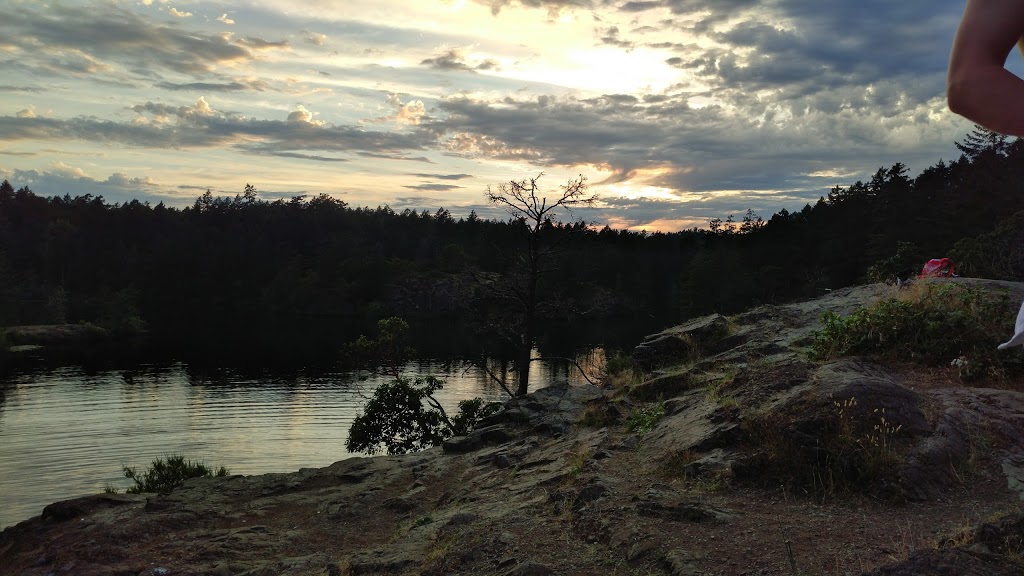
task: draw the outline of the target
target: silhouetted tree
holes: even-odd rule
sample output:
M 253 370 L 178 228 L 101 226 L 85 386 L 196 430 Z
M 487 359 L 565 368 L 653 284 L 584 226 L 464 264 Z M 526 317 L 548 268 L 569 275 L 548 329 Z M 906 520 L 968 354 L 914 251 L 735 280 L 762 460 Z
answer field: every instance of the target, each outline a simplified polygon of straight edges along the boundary
M 954 143 L 957 148 L 972 161 L 984 153 L 988 152 L 1000 156 L 1005 156 L 1009 150 L 1010 142 L 1007 136 L 988 129 L 980 125 L 975 124 L 972 132 L 965 136 L 962 142 L 958 141 Z
M 513 342 L 515 350 L 517 377 L 516 396 L 527 394 L 532 353 L 537 335 L 538 314 L 546 312 L 545 306 L 550 304 L 540 294 L 541 280 L 553 270 L 553 258 L 571 232 L 585 230 L 585 223 L 574 219 L 571 209 L 582 206 L 591 206 L 597 199 L 596 195 L 589 194 L 585 176 L 570 181 L 549 197 L 540 191 L 538 183 L 540 176 L 499 184 L 495 190 L 488 186 L 486 194 L 488 202 L 502 208 L 509 214 L 522 242 L 518 250 L 504 254 L 510 265 L 501 281 L 483 283 L 491 294 L 514 306 L 515 315 L 513 324 L 504 330 L 504 336 Z M 566 217 L 577 226 L 557 226 L 554 220 L 558 216 Z

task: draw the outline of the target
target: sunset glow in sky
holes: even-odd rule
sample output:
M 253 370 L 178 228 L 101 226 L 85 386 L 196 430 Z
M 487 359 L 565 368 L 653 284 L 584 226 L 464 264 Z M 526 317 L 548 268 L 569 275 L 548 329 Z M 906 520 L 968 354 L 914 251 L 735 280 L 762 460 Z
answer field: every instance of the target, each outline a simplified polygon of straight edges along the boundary
M 954 145 L 972 126 L 945 109 L 944 78 L 949 47 L 964 1 L 812 0 L 270 0 L 235 2 L 169 0 L 25 2 L 5 0 L 0 8 L 0 178 L 42 194 L 103 195 L 110 203 L 137 199 L 185 207 L 208 188 L 218 195 L 235 195 L 251 182 L 265 199 L 329 193 L 355 206 L 450 210 L 457 218 L 475 210 L 484 217 L 504 217 L 483 200 L 486 186 L 545 173 L 542 184 L 553 188 L 582 173 L 601 197 L 600 206 L 581 214 L 588 220 L 623 228 L 677 230 L 752 209 L 766 217 L 783 207 L 792 210 L 896 162 L 908 164 L 912 175 L 940 160 L 959 157 Z

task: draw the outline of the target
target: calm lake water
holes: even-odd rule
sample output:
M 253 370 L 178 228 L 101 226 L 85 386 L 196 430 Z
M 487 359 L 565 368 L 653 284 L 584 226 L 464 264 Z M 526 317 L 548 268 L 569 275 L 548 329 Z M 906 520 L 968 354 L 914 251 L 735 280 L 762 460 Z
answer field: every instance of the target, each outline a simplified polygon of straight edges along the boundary
M 107 484 L 122 489 L 131 484 L 120 472 L 123 464 L 144 470 L 153 459 L 173 453 L 227 467 L 233 475 L 294 471 L 304 467 L 321 467 L 352 456 L 344 447 L 352 421 L 376 386 L 387 378 L 349 372 L 321 373 L 314 375 L 251 377 L 227 370 L 208 376 L 193 375 L 183 363 L 86 374 L 77 366 L 8 378 L 4 402 L 0 402 L 0 529 L 40 514 L 46 503 L 101 492 Z M 437 397 L 450 413 L 460 400 L 480 397 L 490 400 L 505 400 L 505 393 L 479 370 L 464 371 L 459 365 L 452 369 L 439 362 L 417 362 L 404 367 L 407 375 L 441 375 L 447 383 Z M 531 376 L 531 390 L 561 381 L 583 382 L 577 370 L 545 362 L 535 362 Z M 591 373 L 604 358 L 599 350 L 580 359 Z

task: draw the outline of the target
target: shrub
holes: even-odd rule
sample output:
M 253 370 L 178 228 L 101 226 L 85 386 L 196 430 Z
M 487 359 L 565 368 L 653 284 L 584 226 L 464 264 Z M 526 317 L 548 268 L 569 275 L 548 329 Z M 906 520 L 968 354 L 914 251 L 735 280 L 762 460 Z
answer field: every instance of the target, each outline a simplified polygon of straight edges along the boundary
M 141 474 L 133 467 L 123 467 L 124 476 L 135 483 L 125 491 L 135 494 L 152 492 L 162 494 L 168 494 L 175 488 L 183 484 L 187 479 L 201 477 L 222 477 L 228 475 L 228 470 L 222 466 L 217 469 L 207 467 L 203 462 L 187 460 L 182 455 L 170 455 L 163 459 L 159 458 L 153 461 L 149 469 Z
M 643 371 L 631 356 L 619 353 L 614 353 L 607 357 L 602 380 L 602 385 L 608 388 L 619 389 L 638 384 L 643 380 Z
M 660 419 L 664 417 L 665 413 L 665 407 L 663 402 L 659 402 L 653 406 L 646 408 L 640 408 L 636 409 L 632 412 L 627 420 L 626 425 L 627 430 L 631 432 L 635 432 L 642 435 L 648 433 Z
M 636 364 L 632 357 L 628 355 L 616 352 L 607 357 L 605 369 L 606 373 L 610 375 L 616 375 L 636 368 Z
M 620 413 L 618 409 L 605 398 L 588 403 L 582 411 L 576 423 L 581 426 L 591 428 L 601 428 L 615 424 L 620 419 Z
M 933 366 L 953 364 L 958 367 L 963 378 L 967 380 L 987 376 L 1002 379 L 1023 373 L 1024 364 L 1019 354 L 1003 354 L 996 350 L 997 345 L 1011 335 L 1016 309 L 1005 294 L 995 295 L 979 288 L 950 283 L 920 282 L 899 297 L 883 300 L 843 317 L 831 312 L 821 315 L 822 328 L 813 335 L 811 356 L 818 359 L 829 359 L 850 355 L 868 355 L 896 361 L 904 361 Z
M 855 397 L 842 400 L 833 400 L 831 413 L 826 414 L 824 420 L 802 429 L 781 414 L 770 412 L 753 414 L 744 419 L 743 428 L 751 442 L 761 449 L 763 459 L 758 466 L 743 471 L 745 476 L 756 478 L 760 481 L 823 496 L 832 494 L 853 492 L 900 498 L 903 494 L 898 484 L 897 472 L 904 459 L 899 444 L 902 428 L 887 418 L 884 409 L 861 410 Z
M 466 435 L 480 419 L 496 412 L 501 406 L 496 403 L 485 403 L 479 398 L 461 401 L 459 405 L 459 414 L 449 420 L 440 404 L 433 398 L 433 393 L 443 388 L 444 382 L 436 377 L 430 376 L 413 380 L 401 377 L 378 387 L 350 428 L 346 446 L 348 451 L 375 454 L 386 450 L 388 454 L 394 455 L 417 451 L 440 445 L 445 440 L 454 435 Z
M 948 255 L 956 262 L 959 273 L 979 277 L 1009 280 L 1017 280 L 1024 275 L 1024 211 L 1014 214 L 997 225 L 996 230 L 973 238 L 965 238 L 957 242 Z

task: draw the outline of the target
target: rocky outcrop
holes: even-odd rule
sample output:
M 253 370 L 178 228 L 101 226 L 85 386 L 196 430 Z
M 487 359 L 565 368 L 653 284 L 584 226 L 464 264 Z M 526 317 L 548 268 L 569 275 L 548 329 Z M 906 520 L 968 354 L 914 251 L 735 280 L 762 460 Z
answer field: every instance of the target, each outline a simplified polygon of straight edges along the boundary
M 194 479 L 168 495 L 100 495 L 51 504 L 36 517 L 0 533 L 0 574 L 323 575 L 447 574 L 538 575 L 556 574 L 787 575 L 796 573 L 943 574 L 1022 574 L 1022 516 L 1010 514 L 1024 497 L 1024 394 L 1011 390 L 942 385 L 858 357 L 823 363 L 808 360 L 805 349 L 823 311 L 849 313 L 892 290 L 879 284 L 836 291 L 814 301 L 758 308 L 734 317 L 703 317 L 646 339 L 636 350 L 637 361 L 651 369 L 642 382 L 623 390 L 556 384 L 511 401 L 467 436 L 449 439 L 442 447 L 399 457 L 351 458 L 324 468 L 261 476 Z

